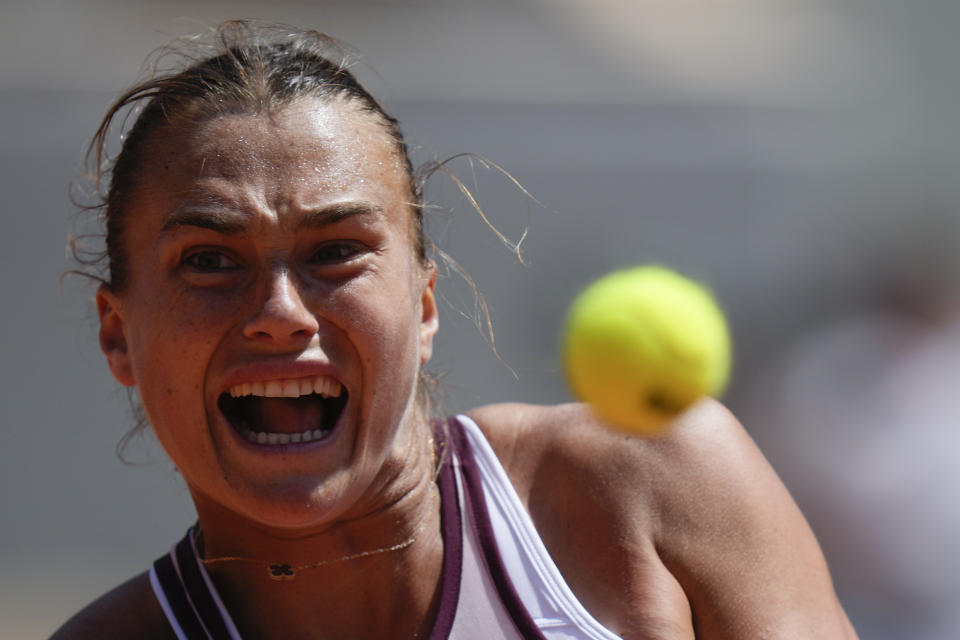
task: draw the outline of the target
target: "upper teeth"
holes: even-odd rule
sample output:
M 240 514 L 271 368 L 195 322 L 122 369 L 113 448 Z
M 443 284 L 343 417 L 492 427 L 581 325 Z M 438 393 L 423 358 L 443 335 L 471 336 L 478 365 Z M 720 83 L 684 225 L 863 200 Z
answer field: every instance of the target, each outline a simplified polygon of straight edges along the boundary
M 315 393 L 325 397 L 337 397 L 341 394 L 342 386 L 337 380 L 331 377 L 321 375 L 316 377 L 293 379 L 284 379 L 238 384 L 230 387 L 229 392 L 232 397 L 254 396 L 271 397 L 298 397 Z

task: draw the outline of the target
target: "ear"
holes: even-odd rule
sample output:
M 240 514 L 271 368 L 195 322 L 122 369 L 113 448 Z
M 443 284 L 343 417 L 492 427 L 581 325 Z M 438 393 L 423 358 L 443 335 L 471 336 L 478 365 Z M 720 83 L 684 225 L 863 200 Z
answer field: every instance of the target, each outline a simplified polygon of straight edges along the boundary
M 437 271 L 435 263 L 430 261 L 424 273 L 425 282 L 421 296 L 420 354 L 421 366 L 428 362 L 432 354 L 433 341 L 439 327 L 438 311 L 435 296 L 435 286 Z
M 97 290 L 96 299 L 97 309 L 100 322 L 99 340 L 101 348 L 106 358 L 111 372 L 117 381 L 126 386 L 135 386 L 135 380 L 129 356 L 121 300 L 107 285 L 102 285 Z

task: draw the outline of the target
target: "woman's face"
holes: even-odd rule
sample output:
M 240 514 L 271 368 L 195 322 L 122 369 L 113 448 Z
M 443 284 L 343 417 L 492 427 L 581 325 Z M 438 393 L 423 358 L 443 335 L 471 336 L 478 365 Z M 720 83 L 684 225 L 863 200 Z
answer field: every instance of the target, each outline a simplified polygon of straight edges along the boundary
M 320 526 L 370 510 L 404 478 L 418 434 L 415 395 L 419 369 L 429 358 L 437 323 L 432 270 L 414 256 L 408 178 L 392 141 L 374 117 L 345 102 L 299 99 L 273 113 L 222 116 L 184 130 L 159 129 L 148 139 L 138 177 L 125 209 L 124 247 L 129 258 L 127 286 L 121 292 L 98 292 L 102 346 L 115 376 L 124 385 L 135 385 L 156 435 L 186 480 L 199 507 L 206 501 L 265 524 L 283 527 Z

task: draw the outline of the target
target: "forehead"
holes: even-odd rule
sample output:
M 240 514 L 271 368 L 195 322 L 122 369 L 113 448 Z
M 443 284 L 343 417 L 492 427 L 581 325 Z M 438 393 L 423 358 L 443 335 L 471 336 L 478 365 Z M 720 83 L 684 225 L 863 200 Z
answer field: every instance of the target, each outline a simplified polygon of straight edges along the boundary
M 322 203 L 309 201 L 361 195 L 368 199 L 410 201 L 409 176 L 396 144 L 376 115 L 345 101 L 304 98 L 272 110 L 249 114 L 226 114 L 194 124 L 168 125 L 154 132 L 147 143 L 145 156 L 140 168 L 139 186 L 147 191 L 147 196 L 182 197 L 207 197 L 230 200 L 254 200 L 273 209 L 299 205 L 313 208 Z

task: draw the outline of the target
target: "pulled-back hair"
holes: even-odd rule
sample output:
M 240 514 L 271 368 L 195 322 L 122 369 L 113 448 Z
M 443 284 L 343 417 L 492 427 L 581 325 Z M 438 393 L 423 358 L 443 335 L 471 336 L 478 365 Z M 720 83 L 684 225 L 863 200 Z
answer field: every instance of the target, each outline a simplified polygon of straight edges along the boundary
M 79 207 L 96 215 L 97 232 L 71 238 L 69 245 L 74 262 L 82 268 L 68 272 L 89 277 L 119 293 L 127 286 L 127 254 L 124 244 L 131 195 L 137 185 L 149 137 L 163 127 L 188 128 L 220 116 L 269 113 L 302 98 L 339 101 L 370 114 L 392 140 L 408 176 L 414 254 L 423 265 L 429 263 L 423 217 L 423 183 L 434 171 L 443 169 L 444 162 L 433 163 L 416 177 L 399 124 L 348 69 L 348 54 L 334 39 L 318 31 L 262 25 L 233 19 L 214 28 L 205 45 L 191 37 L 159 49 L 150 76 L 127 90 L 111 104 L 98 127 L 86 152 L 87 174 L 95 193 L 80 198 Z M 147 427 L 146 417 L 133 389 L 128 390 L 136 424 L 117 444 L 117 453 L 123 461 L 126 445 Z M 436 380 L 421 368 L 417 392 L 418 403 L 428 416 L 437 408 L 433 396 Z M 118 128 L 122 145 L 114 158 L 108 150 Z M 443 260 L 459 268 L 447 255 L 433 247 Z M 175 62 L 168 70 L 161 70 L 161 64 L 173 58 Z
M 94 186 L 94 194 L 80 197 L 79 207 L 96 215 L 97 232 L 69 240 L 73 261 L 82 268 L 67 272 L 89 277 L 118 293 L 126 287 L 128 278 L 124 235 L 129 213 L 129 200 L 138 182 L 148 138 L 163 127 L 189 128 L 219 116 L 268 113 L 301 98 L 341 101 L 370 114 L 393 141 L 408 177 L 414 254 L 421 263 L 428 264 L 428 250 L 446 271 L 462 278 L 475 297 L 474 313 L 459 312 L 472 320 L 498 357 L 487 302 L 467 272 L 445 252 L 428 241 L 424 228 L 423 184 L 438 171 L 448 176 L 492 232 L 522 261 L 520 246 L 527 232 L 526 226 L 518 242 L 510 241 L 488 219 L 465 184 L 446 165 L 462 157 L 495 169 L 532 201 L 537 202 L 511 175 L 494 163 L 474 154 L 459 154 L 428 163 L 415 173 L 398 123 L 348 69 L 350 61 L 343 47 L 328 35 L 312 30 L 261 25 L 235 19 L 218 25 L 205 45 L 192 37 L 159 50 L 149 77 L 130 88 L 112 103 L 100 123 L 86 152 L 87 174 Z M 435 394 L 439 386 L 435 377 L 421 368 L 417 396 L 425 415 L 437 415 L 440 407 Z M 117 449 L 122 460 L 127 443 L 146 427 L 146 418 L 132 388 L 129 392 L 137 425 L 120 440 Z M 116 129 L 120 129 L 121 148 L 114 158 L 108 153 Z M 167 70 L 161 70 L 161 64 L 172 58 L 176 62 Z
M 99 279 L 115 291 L 123 290 L 127 276 L 127 257 L 123 244 L 127 215 L 127 205 L 140 169 L 146 141 L 150 134 L 164 126 L 187 126 L 228 114 L 250 114 L 273 110 L 299 98 L 312 97 L 324 100 L 343 100 L 373 115 L 396 144 L 397 153 L 403 160 L 409 180 L 414 231 L 414 250 L 421 261 L 426 261 L 426 241 L 423 228 L 420 180 L 414 180 L 412 166 L 399 124 L 347 69 L 347 60 L 342 48 L 331 38 L 317 31 L 260 27 L 245 21 L 227 21 L 215 29 L 212 49 L 200 58 L 183 54 L 188 63 L 168 72 L 159 73 L 127 90 L 109 107 L 88 148 L 87 158 L 100 201 L 86 208 L 99 210 L 105 234 L 104 250 L 94 254 L 85 253 L 73 245 L 74 258 L 81 264 L 101 267 Z M 141 107 L 132 127 L 124 133 L 121 151 L 112 161 L 107 158 L 107 147 L 115 121 L 133 107 Z M 104 194 L 102 186 L 108 175 L 109 187 Z

